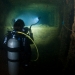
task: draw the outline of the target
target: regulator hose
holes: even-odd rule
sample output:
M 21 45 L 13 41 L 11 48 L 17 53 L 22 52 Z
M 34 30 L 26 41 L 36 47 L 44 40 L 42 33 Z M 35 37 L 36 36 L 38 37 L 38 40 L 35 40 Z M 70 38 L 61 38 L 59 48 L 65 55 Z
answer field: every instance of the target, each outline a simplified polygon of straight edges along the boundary
M 22 34 L 29 38 L 33 43 L 37 51 L 37 58 L 34 60 L 32 61 L 37 61 L 39 57 L 39 54 L 38 49 L 35 43 L 31 38 L 30 36 L 22 32 L 18 31 L 17 32 L 17 33 Z

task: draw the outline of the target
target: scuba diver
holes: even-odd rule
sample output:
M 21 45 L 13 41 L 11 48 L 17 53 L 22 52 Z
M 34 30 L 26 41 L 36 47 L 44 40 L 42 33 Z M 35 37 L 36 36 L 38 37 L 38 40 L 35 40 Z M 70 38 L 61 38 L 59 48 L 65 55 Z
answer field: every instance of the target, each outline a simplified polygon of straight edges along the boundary
M 8 64 L 9 74 L 12 75 L 18 75 L 18 71 L 19 65 L 24 67 L 29 65 L 29 63 L 31 59 L 31 48 L 30 44 L 34 44 L 33 43 L 29 38 L 22 34 L 16 33 L 19 31 L 24 33 L 28 35 L 28 37 L 29 35 L 31 39 L 34 40 L 33 35 L 33 34 L 30 28 L 26 27 L 24 29 L 25 23 L 24 24 L 23 20 L 19 19 L 14 23 L 13 27 L 13 31 L 8 31 L 8 32 L 4 40 L 4 43 L 7 47 L 7 52 L 8 60 Z

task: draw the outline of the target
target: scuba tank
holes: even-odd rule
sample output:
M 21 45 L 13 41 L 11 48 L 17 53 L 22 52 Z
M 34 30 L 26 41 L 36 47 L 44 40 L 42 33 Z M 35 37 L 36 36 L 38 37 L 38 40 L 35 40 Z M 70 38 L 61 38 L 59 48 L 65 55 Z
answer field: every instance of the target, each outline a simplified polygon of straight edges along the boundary
M 20 45 L 18 40 L 15 38 L 15 34 L 11 33 L 12 34 L 12 38 L 9 39 L 7 43 L 8 51 L 7 50 L 8 62 L 8 70 L 10 75 L 18 75 L 19 71 L 19 52 L 20 50 L 19 49 Z

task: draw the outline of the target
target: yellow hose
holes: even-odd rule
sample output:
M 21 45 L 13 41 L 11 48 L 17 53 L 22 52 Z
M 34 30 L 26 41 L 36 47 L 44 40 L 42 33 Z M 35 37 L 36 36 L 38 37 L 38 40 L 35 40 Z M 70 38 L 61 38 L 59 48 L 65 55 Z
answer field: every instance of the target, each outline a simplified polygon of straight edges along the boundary
M 34 60 L 32 61 L 37 61 L 39 57 L 39 54 L 38 49 L 36 45 L 29 35 L 26 34 L 22 32 L 18 31 L 17 33 L 22 34 L 29 38 L 33 43 L 37 51 L 37 58 Z

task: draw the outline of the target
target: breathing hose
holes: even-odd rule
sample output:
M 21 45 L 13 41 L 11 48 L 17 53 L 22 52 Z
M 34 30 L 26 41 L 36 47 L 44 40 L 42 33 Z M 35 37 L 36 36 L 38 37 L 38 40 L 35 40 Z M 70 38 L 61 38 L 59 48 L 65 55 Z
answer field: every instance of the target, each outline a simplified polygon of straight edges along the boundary
M 18 31 L 17 32 L 17 33 L 22 34 L 29 38 L 33 43 L 37 51 L 37 58 L 34 60 L 32 61 L 37 61 L 39 57 L 39 54 L 38 49 L 35 43 L 31 38 L 30 36 L 22 32 Z

